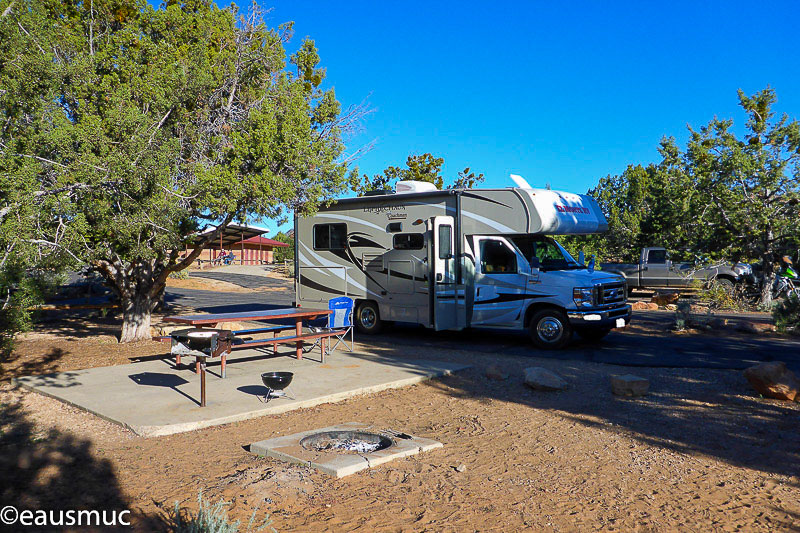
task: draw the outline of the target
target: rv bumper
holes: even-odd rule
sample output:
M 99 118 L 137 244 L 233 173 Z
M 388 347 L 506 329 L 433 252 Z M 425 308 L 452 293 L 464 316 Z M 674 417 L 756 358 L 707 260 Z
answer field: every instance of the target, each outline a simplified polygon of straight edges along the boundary
M 572 326 L 588 327 L 607 328 L 623 327 L 629 324 L 631 319 L 631 306 L 626 304 L 615 308 L 596 310 L 567 310 L 567 316 Z

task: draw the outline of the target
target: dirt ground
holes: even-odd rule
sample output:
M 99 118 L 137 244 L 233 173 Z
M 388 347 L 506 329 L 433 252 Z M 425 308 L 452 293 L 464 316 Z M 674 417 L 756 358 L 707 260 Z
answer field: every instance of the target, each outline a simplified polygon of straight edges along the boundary
M 168 529 L 174 501 L 196 510 L 198 490 L 211 500 L 227 499 L 231 516 L 246 521 L 255 509 L 269 514 L 277 531 L 517 531 L 521 530 L 748 531 L 800 530 L 800 404 L 763 399 L 753 393 L 739 371 L 623 367 L 536 357 L 511 357 L 429 348 L 403 356 L 468 362 L 473 368 L 444 379 L 275 416 L 160 438 L 140 438 L 113 424 L 49 398 L 11 388 L 11 376 L 129 362 L 166 353 L 167 345 L 151 342 L 120 346 L 114 339 L 114 321 L 51 323 L 24 338 L 0 377 L 0 454 L 2 503 L 39 510 L 78 507 L 134 509 L 138 531 Z M 359 421 L 439 440 L 445 447 L 341 479 L 247 453 L 247 445 L 258 440 L 349 421 Z M 562 375 L 571 384 L 567 392 L 535 392 L 522 384 L 522 369 L 541 365 Z M 610 393 L 609 375 L 632 373 L 651 379 L 651 394 L 641 399 L 616 398 Z M 511 373 L 507 381 L 491 381 L 483 373 L 488 365 L 497 365 Z M 654 342 L 667 342 L 670 333 L 653 330 Z

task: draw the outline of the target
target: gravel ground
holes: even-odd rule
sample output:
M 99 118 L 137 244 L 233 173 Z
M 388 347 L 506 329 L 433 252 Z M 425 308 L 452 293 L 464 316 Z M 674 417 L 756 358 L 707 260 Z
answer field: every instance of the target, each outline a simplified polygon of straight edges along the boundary
M 134 509 L 138 531 L 164 530 L 175 500 L 195 509 L 198 490 L 211 499 L 227 499 L 231 516 L 246 520 L 255 509 L 270 513 L 276 530 L 327 531 L 516 531 L 520 530 L 759 531 L 796 530 L 800 525 L 800 404 L 763 399 L 753 393 L 739 371 L 729 370 L 630 367 L 516 354 L 505 355 L 424 345 L 413 351 L 391 343 L 361 348 L 391 355 L 466 362 L 474 368 L 444 379 L 280 415 L 171 436 L 147 439 L 52 399 L 11 388 L 8 380 L 13 374 L 121 363 L 165 352 L 165 347 L 154 342 L 119 346 L 101 326 L 66 324 L 48 331 L 41 330 L 20 342 L 15 361 L 5 366 L 0 385 L 0 449 L 2 501 L 33 509 L 73 507 Z M 445 448 L 393 462 L 337 481 L 312 470 L 250 455 L 246 445 L 257 440 L 350 421 L 364 422 L 442 441 Z M 561 374 L 570 384 L 564 392 L 534 392 L 522 383 L 522 369 L 539 365 Z M 633 373 L 651 380 L 651 394 L 641 399 L 616 398 L 610 392 L 609 375 Z M 507 381 L 489 381 L 483 371 L 494 364 L 511 374 Z M 653 331 L 654 345 L 669 343 L 673 336 Z

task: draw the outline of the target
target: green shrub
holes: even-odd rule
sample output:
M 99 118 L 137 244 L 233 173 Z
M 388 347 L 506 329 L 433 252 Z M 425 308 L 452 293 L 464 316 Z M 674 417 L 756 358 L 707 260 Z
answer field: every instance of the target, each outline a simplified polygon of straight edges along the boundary
M 800 299 L 794 294 L 790 294 L 789 296 L 778 303 L 773 310 L 773 315 L 778 331 L 784 332 L 791 331 L 795 332 L 800 331 Z
M 264 519 L 258 527 L 255 526 L 257 509 L 252 514 L 247 524 L 243 526 L 240 521 L 230 521 L 225 508 L 231 504 L 221 499 L 214 504 L 203 498 L 202 490 L 198 494 L 198 512 L 193 515 L 190 511 L 181 508 L 178 502 L 175 503 L 174 511 L 170 517 L 170 530 L 179 533 L 237 533 L 241 531 L 261 531 L 268 527 L 271 523 L 269 515 L 265 515 Z M 269 529 L 275 533 L 274 528 Z
M 675 313 L 674 329 L 678 331 L 682 331 L 689 327 L 691 322 L 691 303 L 686 300 L 679 300 Z
M 713 279 L 707 286 L 699 290 L 697 294 L 697 299 L 701 302 L 707 303 L 711 309 L 718 310 L 748 310 L 752 307 L 747 299 L 742 286 L 736 286 L 732 287 L 721 284 Z
M 190 277 L 187 269 L 173 272 L 172 271 L 169 275 L 170 278 L 184 280 L 189 278 Z

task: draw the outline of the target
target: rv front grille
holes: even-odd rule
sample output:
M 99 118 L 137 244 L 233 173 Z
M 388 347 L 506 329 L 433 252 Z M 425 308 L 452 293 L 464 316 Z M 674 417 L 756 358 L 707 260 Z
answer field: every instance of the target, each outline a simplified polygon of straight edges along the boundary
M 619 303 L 624 303 L 626 300 L 626 288 L 624 283 L 615 282 L 607 284 L 600 285 L 599 292 L 598 304 L 605 305 Z

